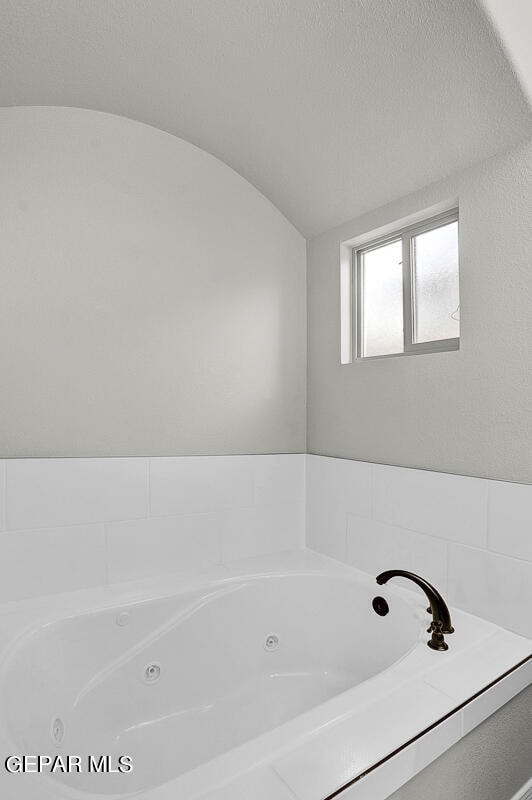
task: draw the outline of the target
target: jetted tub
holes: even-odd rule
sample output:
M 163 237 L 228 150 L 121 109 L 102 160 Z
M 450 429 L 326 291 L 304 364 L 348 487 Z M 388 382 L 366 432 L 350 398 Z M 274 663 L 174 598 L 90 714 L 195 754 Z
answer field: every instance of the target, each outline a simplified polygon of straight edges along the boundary
M 432 651 L 426 647 L 428 618 L 424 596 L 392 586 L 378 587 L 371 577 L 316 557 L 311 568 L 292 564 L 291 568 L 214 578 L 170 596 L 121 602 L 118 590 L 110 607 L 82 609 L 72 617 L 56 612 L 19 636 L 4 652 L 0 676 L 3 754 L 80 756 L 83 773 L 31 775 L 3 774 L 0 789 L 1 798 L 12 800 L 119 795 L 182 800 L 203 796 L 255 765 L 268 761 L 287 784 L 303 752 L 375 702 L 406 686 L 415 676 L 453 662 L 454 634 L 448 638 L 451 655 Z M 132 772 L 88 773 L 88 756 L 109 756 L 108 766 L 117 770 L 120 757 L 131 757 Z M 356 759 L 342 777 L 331 774 L 331 783 L 316 796 L 322 798 L 356 776 Z M 379 594 L 388 598 L 391 612 L 382 618 L 373 612 L 372 599 Z M 478 620 L 477 637 L 493 636 L 495 626 Z M 454 620 L 458 632 L 462 623 L 469 638 L 473 628 L 460 613 Z M 412 699 L 423 703 L 425 684 L 418 683 L 419 696 L 412 683 Z M 444 702 L 435 705 L 436 719 L 448 711 Z M 463 648 L 458 634 L 456 652 Z

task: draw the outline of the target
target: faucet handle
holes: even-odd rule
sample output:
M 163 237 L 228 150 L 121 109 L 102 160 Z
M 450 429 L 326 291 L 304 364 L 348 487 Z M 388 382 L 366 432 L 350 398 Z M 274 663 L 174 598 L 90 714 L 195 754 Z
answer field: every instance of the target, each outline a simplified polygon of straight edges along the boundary
M 441 620 L 433 620 L 427 630 L 427 632 L 432 634 L 431 639 L 427 642 L 428 646 L 435 650 L 444 651 L 448 649 L 448 645 L 445 641 L 443 631 L 443 624 Z
M 443 622 L 442 625 L 442 629 L 443 633 L 449 634 L 454 633 L 454 628 L 450 623 L 445 627 L 443 627 Z M 428 613 L 432 613 L 432 609 L 429 605 L 426 609 Z M 430 633 L 432 629 L 429 627 L 426 631 Z

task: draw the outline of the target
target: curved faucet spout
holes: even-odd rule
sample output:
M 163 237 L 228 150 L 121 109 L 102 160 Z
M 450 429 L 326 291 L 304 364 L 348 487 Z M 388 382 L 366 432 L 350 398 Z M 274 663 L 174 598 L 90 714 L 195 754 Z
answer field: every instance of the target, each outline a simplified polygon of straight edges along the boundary
M 450 612 L 441 594 L 427 581 L 421 577 L 413 573 L 403 570 L 389 570 L 383 572 L 377 576 L 376 580 L 379 585 L 383 585 L 390 579 L 394 577 L 403 577 L 410 580 L 420 587 L 425 593 L 429 602 L 431 612 L 433 617 L 433 621 L 432 625 L 437 628 L 441 626 L 441 633 L 453 633 L 454 629 L 452 626 Z

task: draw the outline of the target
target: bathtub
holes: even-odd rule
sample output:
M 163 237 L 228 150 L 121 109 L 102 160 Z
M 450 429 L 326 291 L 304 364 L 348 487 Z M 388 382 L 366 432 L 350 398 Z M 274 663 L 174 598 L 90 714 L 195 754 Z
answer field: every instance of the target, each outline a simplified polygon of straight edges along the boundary
M 396 586 L 379 587 L 370 576 L 307 552 L 278 558 L 276 564 L 251 563 L 190 580 L 83 593 L 5 608 L 0 613 L 4 642 L 0 666 L 0 739 L 4 758 L 39 755 L 45 763 L 29 760 L 30 773 L 1 771 L 0 795 L 7 800 L 130 797 L 178 800 L 238 796 L 238 781 L 249 787 L 244 794 L 253 800 L 253 779 L 260 788 L 273 781 L 267 796 L 284 800 L 288 786 L 295 798 L 323 800 L 344 788 L 352 792 L 380 762 L 392 759 L 438 723 L 445 723 L 483 689 L 510 675 L 515 693 L 530 680 L 530 641 L 454 609 L 455 632 L 448 653 L 435 652 L 426 647 L 428 617 L 424 595 Z M 371 602 L 377 595 L 387 598 L 391 612 L 378 617 Z M 462 689 L 464 671 L 476 674 L 475 684 Z

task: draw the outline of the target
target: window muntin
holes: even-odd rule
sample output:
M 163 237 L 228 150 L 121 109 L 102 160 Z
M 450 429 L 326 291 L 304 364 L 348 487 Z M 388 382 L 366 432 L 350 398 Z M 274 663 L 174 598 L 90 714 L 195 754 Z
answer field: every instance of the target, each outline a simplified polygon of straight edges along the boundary
M 459 349 L 458 224 L 458 210 L 453 210 L 353 250 L 354 289 L 355 295 L 353 306 L 356 317 L 354 351 L 357 359 L 371 358 Z

